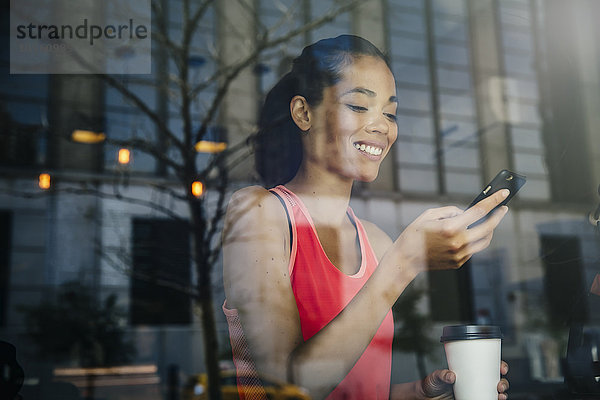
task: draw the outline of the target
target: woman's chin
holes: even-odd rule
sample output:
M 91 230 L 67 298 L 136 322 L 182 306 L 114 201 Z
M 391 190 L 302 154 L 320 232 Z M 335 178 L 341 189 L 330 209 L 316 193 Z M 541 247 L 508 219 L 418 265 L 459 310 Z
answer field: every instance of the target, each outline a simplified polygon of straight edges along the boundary
M 364 174 L 359 176 L 356 180 L 361 182 L 370 183 L 374 181 L 375 181 L 378 176 L 378 170 L 377 172 L 369 174 Z

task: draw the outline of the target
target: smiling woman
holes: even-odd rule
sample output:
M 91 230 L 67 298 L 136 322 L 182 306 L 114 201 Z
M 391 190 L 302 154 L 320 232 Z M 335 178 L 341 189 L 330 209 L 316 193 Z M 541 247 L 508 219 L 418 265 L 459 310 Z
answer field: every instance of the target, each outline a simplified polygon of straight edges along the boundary
M 257 169 L 268 189 L 256 186 L 243 189 L 233 195 L 228 208 L 224 231 L 224 285 L 227 299 L 223 309 L 227 317 L 238 376 L 253 376 L 255 385 L 237 385 L 242 398 L 265 398 L 258 376 L 267 374 L 307 388 L 314 399 L 407 399 L 451 399 L 455 375 L 447 370 L 435 371 L 422 381 L 391 386 L 391 351 L 393 332 L 392 306 L 407 286 L 419 273 L 428 269 L 458 268 L 475 253 L 487 247 L 493 231 L 506 212 L 504 207 L 477 228 L 467 229 L 503 200 L 507 193 L 496 193 L 464 212 L 455 207 L 427 210 L 409 226 L 395 242 L 375 225 L 357 218 L 349 205 L 353 181 L 372 181 L 377 177 L 379 166 L 397 137 L 395 80 L 383 54 L 369 42 L 356 36 L 344 35 L 308 46 L 294 62 L 292 70 L 268 93 L 260 118 L 260 131 L 256 142 Z M 503 379 L 498 385 L 500 400 L 508 384 Z

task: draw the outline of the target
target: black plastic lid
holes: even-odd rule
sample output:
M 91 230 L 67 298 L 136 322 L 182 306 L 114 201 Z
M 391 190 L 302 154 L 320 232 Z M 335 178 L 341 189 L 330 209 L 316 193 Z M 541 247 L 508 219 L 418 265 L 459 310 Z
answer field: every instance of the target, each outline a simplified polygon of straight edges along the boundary
M 503 337 L 500 328 L 501 327 L 488 325 L 457 325 L 453 326 L 447 326 L 443 328 L 443 333 L 440 339 L 442 343 L 444 342 L 460 340 L 487 339 L 502 339 Z

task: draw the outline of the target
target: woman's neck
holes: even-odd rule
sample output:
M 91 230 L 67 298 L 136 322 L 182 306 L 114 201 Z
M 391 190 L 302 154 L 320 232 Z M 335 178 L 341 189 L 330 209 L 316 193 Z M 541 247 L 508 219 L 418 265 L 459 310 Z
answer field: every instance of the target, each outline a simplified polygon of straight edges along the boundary
M 313 220 L 317 223 L 323 223 L 329 225 L 338 225 L 345 221 L 346 217 L 346 211 L 349 204 L 353 181 L 352 179 L 343 178 L 336 174 L 322 173 L 318 171 L 310 172 L 301 167 L 295 177 L 289 182 L 285 186 L 299 196 L 309 211 Z

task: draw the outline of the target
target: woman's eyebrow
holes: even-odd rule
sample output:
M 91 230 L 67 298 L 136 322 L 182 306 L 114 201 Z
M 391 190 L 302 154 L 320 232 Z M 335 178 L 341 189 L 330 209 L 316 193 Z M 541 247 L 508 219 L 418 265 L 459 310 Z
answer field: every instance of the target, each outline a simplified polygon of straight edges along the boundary
M 369 97 L 376 97 L 376 93 L 373 91 L 369 89 L 362 87 L 355 87 L 343 93 L 340 97 L 342 97 L 346 95 L 354 93 L 358 93 L 363 94 Z M 398 101 L 397 97 L 395 96 L 390 96 L 389 101 L 391 103 L 397 103 Z

